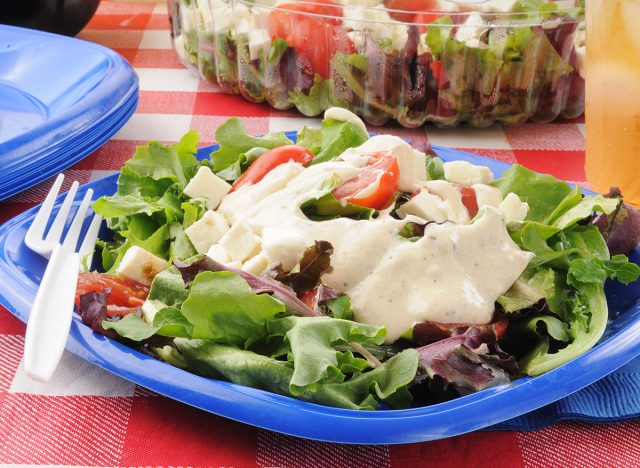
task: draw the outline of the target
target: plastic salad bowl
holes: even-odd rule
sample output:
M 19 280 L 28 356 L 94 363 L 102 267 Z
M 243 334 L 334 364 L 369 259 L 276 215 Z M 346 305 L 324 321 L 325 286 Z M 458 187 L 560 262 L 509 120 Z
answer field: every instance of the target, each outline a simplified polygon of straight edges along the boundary
M 625 286 L 610 284 L 607 289 L 611 321 L 601 342 L 591 350 L 563 366 L 535 378 L 524 378 L 440 404 L 405 410 L 356 411 L 322 406 L 259 390 L 194 375 L 142 354 L 94 332 L 75 316 L 67 349 L 90 362 L 124 378 L 174 399 L 219 415 L 263 428 L 301 437 L 334 442 L 368 444 L 395 444 L 441 439 L 484 428 L 521 415 L 560 399 L 594 382 L 617 369 L 640 354 L 640 283 Z M 0 229 L 0 302 L 22 321 L 26 320 L 45 265 L 44 260 L 24 246 L 24 236 L 38 208 L 34 207 L 4 224 Z M 497 177 L 510 165 L 481 157 L 435 146 L 435 150 L 444 161 L 462 160 L 489 166 Z M 116 189 L 117 174 L 86 184 L 79 192 L 92 188 L 96 197 L 113 194 Z M 212 147 L 200 149 L 198 156 L 203 159 L 211 153 Z M 629 258 L 637 264 L 640 260 L 640 251 L 636 250 Z
M 446 128 L 465 122 L 478 128 L 497 122 L 513 126 L 529 120 L 540 123 L 550 122 L 559 117 L 575 118 L 584 112 L 584 69 L 585 41 L 582 2 L 541 0 L 530 2 L 511 0 L 489 0 L 462 5 L 446 0 L 428 0 L 424 3 L 395 0 L 350 1 L 320 0 L 281 2 L 241 0 L 169 0 L 174 47 L 184 64 L 228 93 L 237 94 L 252 102 L 265 102 L 277 109 L 297 108 L 304 115 L 315 116 L 332 106 L 345 107 L 359 115 L 369 124 L 381 125 L 393 118 L 406 127 L 417 127 L 429 122 Z M 429 5 L 430 11 L 406 11 L 412 4 Z

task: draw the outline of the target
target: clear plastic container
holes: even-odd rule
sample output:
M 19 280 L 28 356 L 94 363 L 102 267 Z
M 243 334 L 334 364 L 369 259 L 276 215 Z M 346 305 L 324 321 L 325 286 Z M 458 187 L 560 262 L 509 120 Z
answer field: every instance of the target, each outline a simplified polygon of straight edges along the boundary
M 276 2 L 272 0 L 198 0 L 174 0 L 174 19 L 177 2 L 182 12 L 187 8 L 193 13 L 179 15 L 182 36 L 188 39 L 195 33 L 197 48 L 193 61 L 193 47 L 174 39 L 176 50 L 182 45 L 187 64 L 197 63 L 202 77 L 231 93 L 239 92 L 248 101 L 267 102 L 276 109 L 297 108 L 303 115 L 316 116 L 332 105 L 345 107 L 360 115 L 368 124 L 381 125 L 393 118 L 405 127 L 418 127 L 429 121 L 445 128 L 465 122 L 480 128 L 498 122 L 512 126 L 526 121 L 549 122 L 560 116 L 572 118 L 584 112 L 584 58 L 583 9 L 575 1 L 546 2 L 535 11 L 510 11 L 522 3 L 515 0 L 492 0 L 479 5 L 462 7 L 450 1 L 442 0 L 436 3 L 442 11 L 419 12 L 388 9 L 372 0 L 342 0 L 350 4 L 340 5 L 330 0 Z M 389 6 L 398 5 L 398 0 L 385 0 Z
M 197 70 L 198 53 L 197 50 L 197 34 L 195 28 L 195 10 L 193 7 L 193 0 L 168 0 L 168 9 L 171 26 L 171 35 L 174 48 L 182 64 L 195 71 Z
M 168 0 L 169 15 L 172 26 L 171 32 L 174 48 L 181 61 L 185 66 L 201 76 L 203 80 L 221 87 L 223 91 L 232 94 L 237 94 L 237 78 L 238 70 L 236 58 L 235 34 L 232 7 L 228 2 L 221 0 Z

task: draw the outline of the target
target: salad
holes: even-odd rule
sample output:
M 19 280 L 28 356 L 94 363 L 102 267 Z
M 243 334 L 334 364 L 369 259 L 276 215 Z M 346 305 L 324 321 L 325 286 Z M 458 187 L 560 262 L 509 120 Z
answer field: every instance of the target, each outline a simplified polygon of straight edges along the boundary
M 402 139 L 388 135 L 369 136 L 361 119 L 343 108 L 329 108 L 319 129 L 301 128 L 294 143 L 282 132 L 255 137 L 246 133 L 237 117 L 228 120 L 215 131 L 219 148 L 201 162 L 195 158 L 198 136 L 192 131 L 171 147 L 155 142 L 139 147 L 120 172 L 117 193 L 94 201 L 94 210 L 105 218 L 111 235 L 96 242 L 102 270 L 80 274 L 76 302 L 81 319 L 95 331 L 187 371 L 321 404 L 352 409 L 404 408 L 434 403 L 506 383 L 526 375 L 536 376 L 562 365 L 592 348 L 603 334 L 609 317 L 603 286 L 608 277 L 628 284 L 640 278 L 640 268 L 624 256 L 640 242 L 640 215 L 623 204 L 620 193 L 584 196 L 579 188 L 515 165 L 496 181 L 488 168 L 461 161 L 443 162 L 428 148 L 415 148 Z
M 372 125 L 380 125 L 394 118 L 405 127 L 417 127 L 428 121 L 447 128 L 465 122 L 481 127 L 495 123 L 518 124 L 530 119 L 537 122 L 549 122 L 560 116 L 574 118 L 584 112 L 584 1 L 492 0 L 464 6 L 447 0 L 321 0 L 284 2 L 235 0 L 230 4 L 220 0 L 175 0 L 173 23 L 182 24 L 182 32 L 174 37 L 175 47 L 187 63 L 198 64 L 203 78 L 254 102 L 267 102 L 276 109 L 296 108 L 305 115 L 316 116 L 333 105 L 348 108 Z

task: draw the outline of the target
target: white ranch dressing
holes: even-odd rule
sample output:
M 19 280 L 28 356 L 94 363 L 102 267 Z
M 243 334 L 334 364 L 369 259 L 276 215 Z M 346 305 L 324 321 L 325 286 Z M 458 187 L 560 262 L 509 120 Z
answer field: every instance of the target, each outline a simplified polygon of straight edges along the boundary
M 345 218 L 323 221 L 310 221 L 299 208 L 305 201 L 324 195 L 322 183 L 336 174 L 344 181 L 359 175 L 367 159 L 361 156 L 374 151 L 392 149 L 399 159 L 404 185 L 408 187 L 419 187 L 426 177 L 423 163 L 421 169 L 409 159 L 403 163 L 401 158 L 417 155 L 409 145 L 401 140 L 381 136 L 372 138 L 360 147 L 348 150 L 345 160 L 334 160 L 303 169 L 299 164 L 291 162 L 275 168 L 257 184 L 244 187 L 227 195 L 218 209 L 232 223 L 244 221 L 260 236 L 265 232 L 288 231 L 304 238 L 307 246 L 318 240 L 328 240 L 335 248 L 331 260 L 333 271 L 322 278 L 324 283 L 351 296 L 355 319 L 360 322 L 386 326 L 388 331 L 386 341 L 390 344 L 417 323 L 428 320 L 442 322 L 488 323 L 492 317 L 495 299 L 509 289 L 525 268 L 532 255 L 519 249 L 507 233 L 502 215 L 498 210 L 487 207 L 484 214 L 472 224 L 460 225 L 451 223 L 428 225 L 423 238 L 416 242 L 401 238 L 399 232 L 407 221 L 392 218 L 386 209 L 374 220 L 354 220 Z

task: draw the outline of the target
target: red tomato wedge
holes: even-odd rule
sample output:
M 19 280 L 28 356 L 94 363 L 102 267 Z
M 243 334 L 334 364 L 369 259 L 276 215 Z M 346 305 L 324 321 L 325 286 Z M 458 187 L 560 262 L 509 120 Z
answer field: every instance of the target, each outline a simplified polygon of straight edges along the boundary
M 314 156 L 309 150 L 304 147 L 297 145 L 286 145 L 272 149 L 265 153 L 252 163 L 249 167 L 233 184 L 230 193 L 245 185 L 253 185 L 261 180 L 273 169 L 278 166 L 286 163 L 292 161 L 299 163 L 305 166 L 310 163 Z
M 97 292 L 102 291 L 107 288 L 113 288 L 107 299 L 108 306 L 115 306 L 123 308 L 136 308 L 142 306 L 149 293 L 149 287 L 143 285 L 133 281 L 121 279 L 102 273 L 81 273 L 78 279 L 75 302 L 76 306 L 79 306 L 79 297 L 84 294 L 91 292 Z
M 477 214 L 479 209 L 478 205 L 475 191 L 472 187 L 464 185 L 458 184 L 453 184 L 456 189 L 460 192 L 462 199 L 462 203 L 466 208 L 471 219 Z
M 399 21 L 412 22 L 417 22 L 413 20 L 414 15 L 407 12 L 423 12 L 430 13 L 428 12 L 438 11 L 439 7 L 438 0 L 384 0 L 385 7 L 392 11 L 389 12 L 392 18 Z
M 339 27 L 342 22 L 342 7 L 330 0 L 319 0 L 314 3 L 304 4 L 286 4 L 278 5 L 268 16 L 268 30 L 271 37 L 275 39 L 283 39 L 302 57 L 309 63 L 315 73 L 320 75 L 324 78 L 328 78 L 330 60 L 337 52 L 354 53 L 355 49 L 344 28 Z
M 450 83 L 448 79 L 445 74 L 443 61 L 436 60 L 430 63 L 430 68 L 432 73 L 434 77 L 438 90 L 444 89 L 448 87 Z
M 377 152 L 369 155 L 369 161 L 362 172 L 356 177 L 347 181 L 332 192 L 338 200 L 342 200 L 365 207 L 379 210 L 388 206 L 393 200 L 395 193 L 398 189 L 400 173 L 396 157 L 390 152 Z M 372 192 L 367 191 L 366 195 L 358 195 L 366 189 L 373 184 L 378 184 Z

